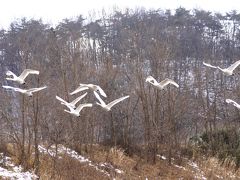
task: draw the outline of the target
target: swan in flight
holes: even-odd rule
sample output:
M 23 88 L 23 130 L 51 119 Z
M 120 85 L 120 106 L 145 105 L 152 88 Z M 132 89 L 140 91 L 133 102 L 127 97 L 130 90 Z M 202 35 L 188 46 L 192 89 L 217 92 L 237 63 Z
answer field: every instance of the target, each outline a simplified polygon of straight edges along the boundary
M 107 104 L 103 101 L 99 95 L 99 94 L 94 91 L 94 93 L 96 97 L 99 101 L 101 103 L 96 102 L 97 105 L 101 106 L 104 110 L 109 111 L 111 110 L 111 107 L 122 101 L 127 98 L 129 98 L 129 96 L 125 96 L 117 99 Z
M 238 67 L 240 64 L 240 60 L 237 61 L 227 68 L 223 69 L 218 66 L 213 66 L 210 64 L 203 62 L 203 66 L 204 64 L 205 66 L 221 70 L 225 75 L 229 76 L 233 75 L 233 73 L 234 69 Z
M 80 96 L 71 102 L 68 102 L 64 100 L 58 96 L 56 96 L 56 99 L 60 101 L 61 103 L 62 104 L 70 108 L 69 109 L 71 108 L 74 109 L 76 108 L 76 104 L 83 98 L 88 94 L 87 91 L 86 93 Z
M 30 69 L 25 69 L 21 74 L 20 76 L 16 76 L 13 72 L 9 71 L 6 72 L 6 75 L 9 76 L 5 78 L 8 80 L 15 81 L 21 84 L 25 84 L 25 78 L 30 74 L 35 74 L 39 75 L 39 71 Z
M 226 99 L 226 102 L 229 104 L 231 104 L 239 109 L 240 109 L 240 105 L 234 101 L 230 99 Z
M 92 104 L 91 103 L 87 103 L 85 104 L 81 104 L 75 109 L 71 108 L 73 107 L 68 106 L 70 110 L 71 111 L 69 111 L 65 109 L 64 111 L 69 113 L 75 116 L 80 117 L 80 113 L 83 108 L 88 107 L 92 107 Z
M 2 86 L 3 88 L 10 89 L 14 90 L 14 91 L 22 93 L 30 97 L 34 95 L 32 94 L 35 92 L 37 92 L 46 88 L 48 87 L 46 86 L 38 88 L 24 89 L 17 88 L 9 86 Z
M 168 85 L 168 84 L 172 84 L 178 88 L 179 86 L 176 82 L 172 80 L 167 78 L 159 83 L 158 83 L 156 79 L 155 80 L 152 76 L 148 76 L 146 79 L 146 82 L 148 82 L 155 86 L 156 87 L 161 90 L 165 88 L 164 87 Z
M 100 86 L 92 84 L 81 84 L 80 82 L 80 85 L 77 89 L 70 93 L 70 95 L 76 94 L 77 93 L 81 91 L 88 90 L 86 89 L 91 89 L 92 91 L 100 93 L 100 95 L 105 96 L 103 97 L 107 97 L 107 96 L 106 94 Z

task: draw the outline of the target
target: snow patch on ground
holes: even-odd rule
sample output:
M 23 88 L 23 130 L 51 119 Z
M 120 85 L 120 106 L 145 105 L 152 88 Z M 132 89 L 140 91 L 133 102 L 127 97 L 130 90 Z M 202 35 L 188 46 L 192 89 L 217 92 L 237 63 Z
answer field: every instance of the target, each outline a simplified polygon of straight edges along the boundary
M 188 165 L 190 165 L 194 170 L 196 174 L 195 177 L 197 179 L 206 180 L 208 179 L 204 176 L 204 172 L 201 170 L 200 169 L 198 165 L 194 162 L 192 161 L 188 161 Z
M 220 179 L 224 179 L 224 178 L 218 175 L 215 176 Z
M 166 157 L 161 155 L 158 155 L 156 156 L 163 160 L 164 160 L 168 159 Z
M 56 155 L 55 151 L 51 149 L 47 149 L 42 146 L 41 147 L 39 144 L 38 149 L 40 153 L 48 154 L 53 157 L 57 156 Z
M 174 164 L 174 166 L 181 169 L 186 170 L 186 168 L 185 167 Z
M 107 169 L 115 172 L 119 174 L 123 174 L 124 172 L 121 170 L 115 168 L 109 163 L 100 163 L 100 164 L 92 162 L 92 161 L 85 157 L 80 155 L 75 151 L 69 148 L 62 146 L 64 145 L 59 145 L 57 149 L 58 149 L 57 154 L 58 154 L 58 158 L 62 158 L 61 155 L 68 155 L 68 156 L 77 160 L 81 163 L 86 163 L 90 166 L 94 168 L 98 171 L 99 171 L 108 176 L 110 176 L 110 173 L 103 169 Z M 38 146 L 39 150 L 41 153 L 48 154 L 53 157 L 56 157 L 56 153 L 53 149 L 55 148 L 51 147 L 47 149 L 42 146 Z
M 2 165 L 7 168 L 0 167 L 0 179 L 3 178 L 10 178 L 12 180 L 16 179 L 19 180 L 28 180 L 37 179 L 38 177 L 34 174 L 28 171 L 24 172 L 22 172 L 22 168 L 23 169 L 21 166 L 17 166 L 12 163 L 10 157 L 5 156 L 4 157 L 2 153 L 0 153 L 0 157 L 2 157 L 2 159 L 0 159 L 0 165 Z

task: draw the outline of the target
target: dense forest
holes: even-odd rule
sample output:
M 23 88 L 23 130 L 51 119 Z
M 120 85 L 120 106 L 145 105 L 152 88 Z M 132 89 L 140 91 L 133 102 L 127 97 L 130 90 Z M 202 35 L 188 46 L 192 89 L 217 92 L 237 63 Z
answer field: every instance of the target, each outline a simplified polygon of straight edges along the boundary
M 104 146 L 121 148 L 130 156 L 137 155 L 142 159 L 151 164 L 155 164 L 157 155 L 167 151 L 168 161 L 171 165 L 171 159 L 189 146 L 189 140 L 195 139 L 206 142 L 203 149 L 206 154 L 213 156 L 217 154 L 225 155 L 236 150 L 238 155 L 236 165 L 240 164 L 239 126 L 240 114 L 238 109 L 231 105 L 226 103 L 225 99 L 229 98 L 239 102 L 240 82 L 239 70 L 237 67 L 233 76 L 226 76 L 220 71 L 204 66 L 203 62 L 223 67 L 227 67 L 236 61 L 240 59 L 240 15 L 236 10 L 223 14 L 196 9 L 190 10 L 183 8 L 178 8 L 174 12 L 169 10 L 145 10 L 141 9 L 120 11 L 109 14 L 103 12 L 101 17 L 94 20 L 86 19 L 81 16 L 74 19 L 66 19 L 54 27 L 39 20 L 33 19 L 24 19 L 11 23 L 9 28 L 0 30 L 0 76 L 1 84 L 17 87 L 28 88 L 38 87 L 46 85 L 47 89 L 39 92 L 30 97 L 1 88 L 0 93 L 0 149 L 4 149 L 11 142 L 18 155 L 18 161 L 25 169 L 34 168 L 37 175 L 40 164 L 38 146 L 44 144 L 48 146 L 62 144 L 76 150 L 80 153 L 83 149 L 88 152 L 93 151 L 96 144 Z M 94 104 L 96 99 L 91 92 L 81 101 L 94 103 L 93 107 L 84 109 L 79 117 L 75 117 L 63 111 L 64 107 L 56 99 L 56 95 L 70 101 L 80 95 L 68 95 L 78 87 L 80 83 L 90 83 L 100 85 L 107 95 L 106 102 L 127 95 L 131 96 L 107 112 Z M 5 74 L 7 70 L 20 74 L 26 68 L 40 70 L 40 75 L 27 77 L 27 83 L 23 85 L 8 81 Z M 150 75 L 160 81 L 168 77 L 179 84 L 179 88 L 170 85 L 164 90 L 159 90 L 144 81 Z M 228 142 L 223 145 L 219 138 L 228 138 Z M 227 145 L 231 146 L 231 150 L 227 150 Z

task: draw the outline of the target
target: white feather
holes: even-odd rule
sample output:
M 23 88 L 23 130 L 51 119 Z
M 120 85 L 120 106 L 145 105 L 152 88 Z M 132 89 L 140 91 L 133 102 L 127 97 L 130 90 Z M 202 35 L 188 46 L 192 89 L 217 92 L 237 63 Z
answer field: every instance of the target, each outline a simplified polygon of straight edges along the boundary
M 30 74 L 34 74 L 39 75 L 39 71 L 30 69 L 26 69 L 20 74 L 22 75 L 17 76 L 12 72 L 11 71 L 7 71 L 6 74 L 7 76 L 11 76 L 13 77 L 8 77 L 5 79 L 17 82 L 21 84 L 24 84 L 25 82 L 25 78 Z
M 25 89 L 17 88 L 9 86 L 2 86 L 3 88 L 8 89 L 14 90 L 14 91 L 22 93 L 28 96 L 32 96 L 34 92 L 37 92 L 46 88 L 48 87 L 46 86 L 38 88 Z
M 96 92 L 97 92 L 101 93 L 99 94 L 105 97 L 107 97 L 107 96 L 106 94 L 100 86 L 92 84 L 84 84 L 80 83 L 80 85 L 77 89 L 70 93 L 70 95 L 76 94 L 77 93 L 81 91 L 89 89 Z
M 64 100 L 58 96 L 56 96 L 56 99 L 60 101 L 61 103 L 62 104 L 68 107 L 70 107 L 74 109 L 76 108 L 76 104 L 88 94 L 87 91 L 86 93 L 82 95 L 70 102 L 68 102 Z
M 232 75 L 234 70 L 240 65 L 240 60 L 237 61 L 231 65 L 227 68 L 222 68 L 218 66 L 213 66 L 204 62 L 203 63 L 204 65 L 212 68 L 216 68 L 222 71 L 225 75 L 230 76 Z
M 240 109 L 240 105 L 234 101 L 230 99 L 226 99 L 226 102 L 229 104 L 231 104 L 239 109 Z
M 97 94 L 94 90 L 94 94 L 99 101 L 101 103 L 96 103 L 104 109 L 104 110 L 109 111 L 110 111 L 113 106 L 122 101 L 128 98 L 129 98 L 129 96 L 125 96 L 117 99 L 107 104 L 104 102 L 98 94 L 98 92 Z
M 177 87 L 178 88 L 179 86 L 176 82 L 172 80 L 167 78 L 159 83 L 158 83 L 156 79 L 155 80 L 152 76 L 148 76 L 146 79 L 146 83 L 147 82 L 151 84 L 159 89 L 164 89 L 164 87 L 170 84 L 171 84 Z

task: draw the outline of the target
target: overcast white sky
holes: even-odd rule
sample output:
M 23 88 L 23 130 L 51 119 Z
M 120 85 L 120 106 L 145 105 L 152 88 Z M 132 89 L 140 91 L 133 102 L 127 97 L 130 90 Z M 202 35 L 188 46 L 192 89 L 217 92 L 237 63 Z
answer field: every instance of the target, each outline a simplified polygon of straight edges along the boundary
M 77 16 L 81 14 L 85 17 L 94 10 L 100 12 L 103 7 L 107 10 L 112 10 L 114 6 L 119 7 L 120 9 L 128 7 L 130 8 L 143 7 L 147 9 L 151 8 L 152 9 L 175 9 L 181 6 L 187 8 L 187 9 L 198 8 L 206 10 L 210 10 L 216 12 L 220 12 L 224 13 L 234 9 L 240 11 L 240 0 L 176 0 L 0 0 L 1 4 L 0 11 L 0 28 L 8 28 L 9 24 L 15 20 L 24 17 L 29 18 L 27 19 L 33 18 L 37 19 L 42 18 L 43 21 L 52 24 L 56 24 L 65 18 L 72 18 Z

